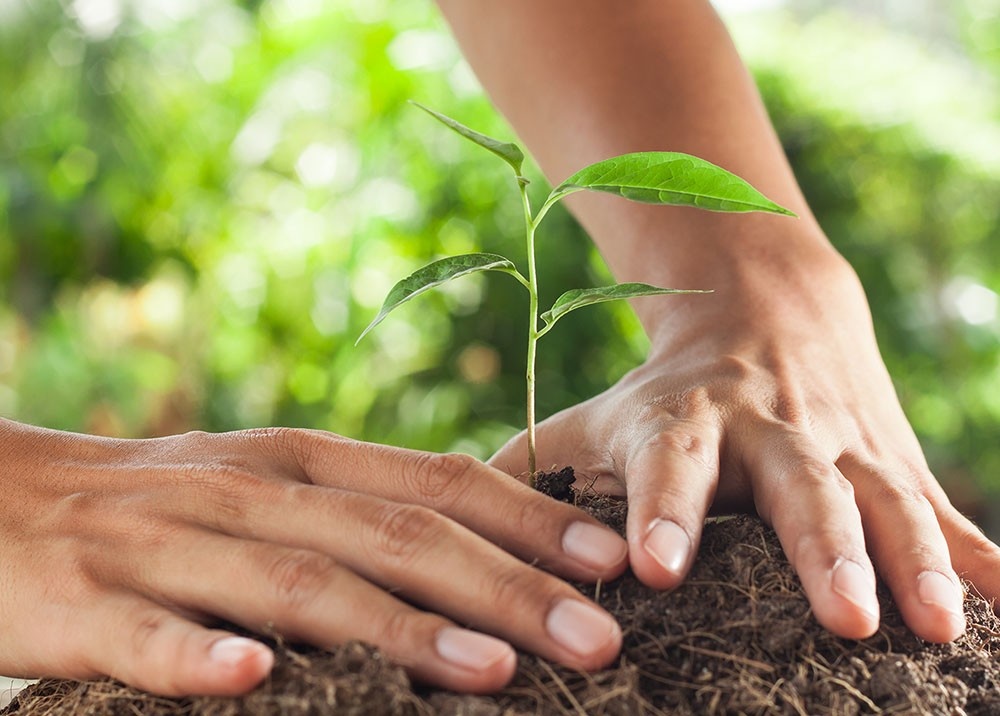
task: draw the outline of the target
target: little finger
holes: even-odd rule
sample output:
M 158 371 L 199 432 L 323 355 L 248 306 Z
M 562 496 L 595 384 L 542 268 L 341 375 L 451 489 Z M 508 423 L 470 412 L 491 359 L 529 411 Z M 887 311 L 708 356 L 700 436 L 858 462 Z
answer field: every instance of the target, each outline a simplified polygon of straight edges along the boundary
M 374 644 L 421 681 L 462 692 L 488 692 L 502 687 L 511 677 L 516 664 L 515 651 L 506 643 L 493 637 L 460 628 L 441 616 L 421 611 L 405 603 L 325 555 L 311 551 L 205 533 L 199 540 L 200 549 L 190 550 L 182 568 L 174 562 L 163 562 L 150 572 L 158 581 L 147 587 L 161 598 L 207 614 L 213 614 L 256 631 L 274 631 L 291 639 L 330 648 L 352 639 Z M 227 559 L 221 563 L 214 555 L 227 554 Z
M 108 675 L 143 690 L 168 696 L 205 695 L 231 696 L 248 692 L 269 673 L 274 661 L 274 654 L 263 644 L 222 630 L 210 629 L 177 615 L 164 607 L 132 594 L 104 592 L 89 607 L 84 624 L 70 648 L 76 651 L 72 661 L 88 664 L 93 672 L 79 678 Z

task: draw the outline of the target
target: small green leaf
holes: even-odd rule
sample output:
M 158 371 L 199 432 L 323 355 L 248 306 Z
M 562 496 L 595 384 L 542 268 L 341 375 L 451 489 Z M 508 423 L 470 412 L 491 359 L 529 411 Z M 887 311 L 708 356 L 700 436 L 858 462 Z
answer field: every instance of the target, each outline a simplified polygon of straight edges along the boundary
M 504 159 L 513 169 L 516 175 L 520 178 L 524 155 L 522 150 L 515 144 L 494 139 L 469 128 L 453 119 L 431 109 L 417 102 L 411 100 L 412 104 L 434 117 L 460 135 Z
M 671 294 L 711 293 L 711 291 L 663 288 L 641 283 L 625 283 L 602 287 L 583 289 L 573 289 L 564 293 L 556 300 L 551 309 L 542 314 L 541 318 L 547 325 L 545 331 L 560 318 L 571 311 L 589 305 L 611 301 L 646 296 Z
M 740 212 L 761 211 L 793 216 L 795 214 L 768 199 L 743 179 L 707 161 L 687 154 L 671 152 L 640 152 L 614 157 L 588 166 L 577 172 L 552 191 L 547 205 L 567 195 L 584 189 L 616 194 L 631 200 L 645 203 L 690 206 L 722 212 Z
M 389 292 L 378 314 L 359 336 L 355 344 L 360 343 L 361 339 L 385 318 L 392 310 L 416 296 L 448 281 L 475 272 L 494 270 L 511 274 L 523 284 L 527 283 L 511 261 L 500 255 L 485 253 L 474 253 L 445 258 L 433 262 L 419 269 L 397 283 Z

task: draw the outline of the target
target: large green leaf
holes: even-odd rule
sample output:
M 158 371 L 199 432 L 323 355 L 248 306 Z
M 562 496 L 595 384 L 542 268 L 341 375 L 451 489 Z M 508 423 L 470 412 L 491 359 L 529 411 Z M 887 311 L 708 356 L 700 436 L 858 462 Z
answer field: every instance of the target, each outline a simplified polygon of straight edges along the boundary
M 511 261 L 500 255 L 485 253 L 474 253 L 449 257 L 435 261 L 419 269 L 394 285 L 388 294 L 378 314 L 357 339 L 355 346 L 395 308 L 422 293 L 453 279 L 475 272 L 494 270 L 511 274 L 523 284 L 527 283 Z
M 502 158 L 512 167 L 516 175 L 520 178 L 524 156 L 523 152 L 516 144 L 500 141 L 471 129 L 455 120 L 425 106 L 417 102 L 411 100 L 412 104 L 426 112 L 465 138 L 475 143 Z
M 656 295 L 673 294 L 710 293 L 710 291 L 662 288 L 643 283 L 625 283 L 608 286 L 583 289 L 573 289 L 564 293 L 556 300 L 551 309 L 541 315 L 542 320 L 547 324 L 545 331 L 560 318 L 575 309 L 594 304 L 617 300 Z
M 687 154 L 671 152 L 642 152 L 617 156 L 588 166 L 577 172 L 553 190 L 547 204 L 580 190 L 590 190 L 610 193 L 644 203 L 690 206 L 722 212 L 738 212 L 761 211 L 794 216 L 792 212 L 771 201 L 743 179 L 707 161 Z

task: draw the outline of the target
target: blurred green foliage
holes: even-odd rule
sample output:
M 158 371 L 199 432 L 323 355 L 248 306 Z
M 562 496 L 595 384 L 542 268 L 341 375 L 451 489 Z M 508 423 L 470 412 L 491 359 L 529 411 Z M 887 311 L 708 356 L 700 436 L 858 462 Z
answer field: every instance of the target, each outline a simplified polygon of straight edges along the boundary
M 431 4 L 415 0 L 213 0 L 158 3 L 151 0 L 1 0 L 0 25 L 0 414 L 53 427 L 129 436 L 165 434 L 195 427 L 220 430 L 267 424 L 319 427 L 361 438 L 435 450 L 463 450 L 485 458 L 522 424 L 523 290 L 505 277 L 473 276 L 406 306 L 356 349 L 352 344 L 396 278 L 441 255 L 485 249 L 521 259 L 518 202 L 506 169 L 405 104 L 413 97 L 496 137 L 512 136 L 490 107 Z M 781 10 L 731 18 L 738 40 L 755 71 L 803 186 L 826 230 L 860 273 L 872 300 L 880 342 L 906 408 L 934 466 L 960 502 L 1000 493 L 1000 319 L 998 313 L 1000 222 L 1000 65 L 995 18 L 982 20 L 986 0 L 965 0 L 948 11 L 962 31 L 942 45 L 831 9 L 805 16 Z M 601 306 L 559 325 L 541 354 L 539 412 L 543 416 L 599 392 L 641 359 L 647 343 L 626 306 Z M 545 225 L 538 247 L 545 302 L 570 287 L 609 281 L 605 266 L 572 220 L 559 210 Z

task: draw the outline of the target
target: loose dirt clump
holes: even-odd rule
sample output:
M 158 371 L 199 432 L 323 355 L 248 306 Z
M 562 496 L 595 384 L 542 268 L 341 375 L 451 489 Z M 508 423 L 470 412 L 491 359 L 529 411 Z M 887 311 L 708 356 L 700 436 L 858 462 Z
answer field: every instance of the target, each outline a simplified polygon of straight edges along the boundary
M 332 652 L 270 641 L 278 656 L 273 674 L 252 693 L 240 698 L 205 697 L 172 699 L 148 695 L 110 679 L 82 682 L 46 679 L 22 692 L 1 715 L 92 716 L 238 716 L 385 715 L 514 716 L 642 716 L 658 714 L 783 714 L 808 716 L 870 714 L 1000 714 L 1000 621 L 988 603 L 971 591 L 966 600 L 967 633 L 953 644 L 928 644 L 908 632 L 885 587 L 878 588 L 883 617 L 878 633 L 862 642 L 837 638 L 819 626 L 773 532 L 754 517 L 737 517 L 708 523 L 692 574 L 681 587 L 670 593 L 655 592 L 641 585 L 630 573 L 611 584 L 577 586 L 615 615 L 623 628 L 624 646 L 620 659 L 607 670 L 592 674 L 577 673 L 530 655 L 521 655 L 516 677 L 506 689 L 493 696 L 466 696 L 412 685 L 404 671 L 367 646 L 352 642 Z M 570 483 L 558 475 L 549 479 L 549 491 L 579 504 L 619 531 L 624 527 L 625 503 L 612 498 L 559 491 Z

